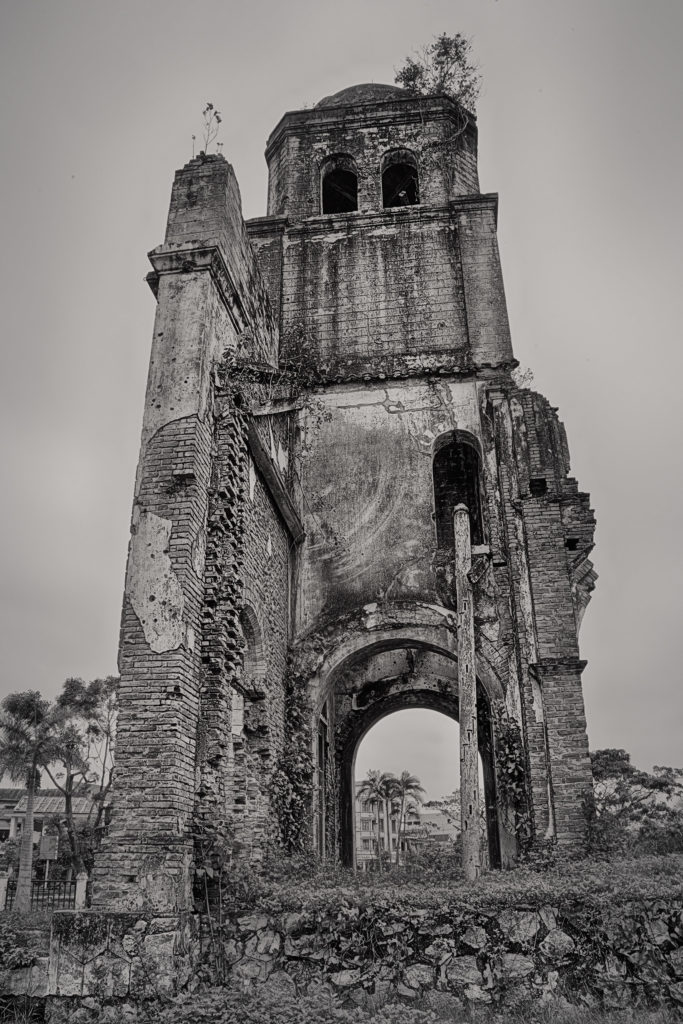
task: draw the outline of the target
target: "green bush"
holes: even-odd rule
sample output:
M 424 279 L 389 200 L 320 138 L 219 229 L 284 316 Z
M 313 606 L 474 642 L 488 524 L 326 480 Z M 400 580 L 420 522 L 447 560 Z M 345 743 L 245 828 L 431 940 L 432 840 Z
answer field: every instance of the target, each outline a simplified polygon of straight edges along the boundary
M 318 993 L 301 997 L 287 993 L 248 995 L 230 990 L 214 988 L 188 996 L 180 997 L 167 1004 L 154 1004 L 148 1007 L 146 1018 L 156 1024 L 371 1024 L 436 1024 L 440 1021 L 448 1021 L 452 1024 L 673 1024 L 675 1011 L 636 1009 L 624 1011 L 575 1006 L 562 1001 L 543 1005 L 537 1001 L 526 1001 L 504 1010 L 488 1007 L 462 1009 L 455 1017 L 451 1010 L 445 1017 L 433 1010 L 396 1002 L 372 1010 L 356 1007 L 344 1008 L 337 997 L 322 989 Z
M 297 1024 L 364 1024 L 370 1020 L 375 1024 L 430 1024 L 439 1020 L 433 1011 L 415 1008 L 401 1004 L 388 1005 L 371 1013 L 358 1007 L 343 1008 L 338 998 L 323 988 L 311 995 L 301 996 L 287 993 L 247 995 L 227 989 L 212 989 L 203 993 L 181 998 L 165 1008 L 159 1018 L 160 1024 L 210 1024 Z
M 612 861 L 588 859 L 560 863 L 549 869 L 539 871 L 530 866 L 520 866 L 513 870 L 487 873 L 474 883 L 441 876 L 415 878 L 408 869 L 400 868 L 381 873 L 357 873 L 338 867 L 320 867 L 305 858 L 283 858 L 279 868 L 266 877 L 244 868 L 235 872 L 225 908 L 227 913 L 248 912 L 255 907 L 272 914 L 294 910 L 326 911 L 342 904 L 433 910 L 455 905 L 460 910 L 496 909 L 521 904 L 535 906 L 564 904 L 578 902 L 594 905 L 609 903 L 617 896 L 620 900 L 683 897 L 683 857 L 680 853 L 664 856 L 651 855 Z

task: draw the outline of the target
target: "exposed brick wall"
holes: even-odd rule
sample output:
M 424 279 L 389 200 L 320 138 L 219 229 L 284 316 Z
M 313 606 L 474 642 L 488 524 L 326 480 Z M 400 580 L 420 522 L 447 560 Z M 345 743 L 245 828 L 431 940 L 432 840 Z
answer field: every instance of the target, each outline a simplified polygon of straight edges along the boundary
M 214 427 L 212 477 L 206 541 L 205 574 L 202 615 L 201 719 L 199 724 L 197 757 L 199 810 L 208 820 L 221 821 L 228 817 L 231 728 L 231 687 L 239 675 L 242 658 L 242 637 L 239 619 L 242 602 L 243 580 L 247 450 L 245 419 L 239 410 L 233 409 L 216 420 Z
M 267 837 L 276 830 L 269 801 L 268 782 L 270 771 L 282 751 L 284 739 L 284 683 L 289 637 L 289 582 L 292 542 L 261 476 L 252 464 L 252 480 L 245 508 L 244 561 L 244 599 L 254 612 L 262 630 L 259 677 L 256 681 L 241 677 L 245 687 L 244 734 L 234 745 L 234 784 L 231 798 L 236 837 L 245 856 L 256 860 L 262 855 Z
M 199 655 L 203 565 L 196 560 L 196 546 L 205 529 L 211 464 L 211 425 L 203 413 L 210 387 L 208 371 L 196 370 L 194 396 L 173 387 L 173 372 L 169 368 L 177 343 L 177 332 L 164 330 L 165 318 L 172 315 L 180 332 L 187 298 L 201 296 L 210 309 L 211 286 L 206 277 L 189 273 L 183 285 L 163 278 L 151 362 L 141 456 L 138 473 L 122 621 L 119 664 L 121 684 L 113 817 L 94 878 L 94 902 L 99 905 L 126 907 L 139 905 L 141 900 L 152 906 L 187 906 L 189 895 L 187 826 L 193 809 L 195 740 L 199 708 Z M 187 339 L 197 340 L 193 316 L 185 323 Z M 159 374 L 166 379 L 168 390 L 158 388 Z M 198 413 L 176 417 L 175 411 L 188 413 L 193 404 Z M 209 351 L 213 340 L 210 330 L 204 339 Z

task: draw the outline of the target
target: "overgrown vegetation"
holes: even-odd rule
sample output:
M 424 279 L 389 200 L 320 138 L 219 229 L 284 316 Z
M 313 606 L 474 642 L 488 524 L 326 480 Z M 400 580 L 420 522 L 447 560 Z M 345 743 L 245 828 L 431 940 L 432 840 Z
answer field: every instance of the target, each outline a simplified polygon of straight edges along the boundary
M 472 910 L 505 908 L 516 905 L 537 906 L 561 903 L 607 904 L 615 897 L 633 899 L 683 898 L 683 854 L 673 854 L 666 856 L 647 856 L 609 861 L 588 858 L 579 861 L 561 862 L 543 871 L 531 866 L 521 866 L 512 871 L 488 872 L 475 885 L 465 882 L 455 858 L 449 865 L 435 858 L 431 870 L 426 863 L 414 867 L 401 867 L 385 873 L 357 872 L 337 866 L 322 866 L 313 856 L 267 857 L 258 873 L 248 865 L 234 864 L 225 892 L 226 912 L 249 912 L 257 908 L 270 914 L 294 910 L 328 910 L 342 904 L 394 907 L 399 911 L 414 909 L 435 910 L 451 905 Z
M 630 755 L 622 749 L 609 748 L 592 752 L 591 757 L 594 784 L 593 791 L 586 796 L 586 811 L 589 828 L 589 847 L 592 855 L 610 858 L 627 854 L 664 854 L 683 851 L 683 770 L 656 765 L 651 773 L 636 768 L 631 762 Z
M 422 96 L 445 94 L 470 111 L 474 112 L 481 87 L 481 77 L 473 55 L 470 39 L 458 33 L 452 36 L 442 33 L 430 43 L 418 49 L 412 57 L 407 57 L 400 69 L 396 71 L 395 82 L 411 94 Z
M 0 970 L 11 970 L 33 966 L 36 961 L 36 954 L 29 946 L 27 938 L 6 925 L 0 932 Z
M 285 719 L 287 726 L 287 734 L 283 752 L 276 762 L 270 781 L 270 793 L 278 824 L 280 843 L 287 853 L 304 854 L 310 847 L 310 818 L 313 789 L 313 760 L 311 750 L 310 720 L 311 716 L 306 679 L 295 668 L 290 661 L 285 681 Z
M 456 1016 L 431 1009 L 424 1005 L 412 1006 L 397 1002 L 377 1008 L 343 1008 L 340 999 L 329 991 L 327 987 L 321 986 L 319 990 L 304 996 L 277 989 L 251 995 L 226 989 L 212 989 L 171 1001 L 155 1015 L 146 1018 L 164 1024 L 272 1024 L 367 1024 L 436 1024 L 440 1021 L 449 1021 L 453 1024 L 672 1024 L 671 1010 L 650 1010 L 643 1008 L 626 1011 L 603 1010 L 584 1006 L 573 1006 L 561 1001 L 543 1005 L 526 1000 L 502 1012 L 498 1009 L 483 1007 L 464 1009 Z
M 527 788 L 527 767 L 523 740 L 519 724 L 501 706 L 492 709 L 495 716 L 496 754 L 495 762 L 496 770 L 496 783 L 501 809 L 513 818 L 509 823 L 519 843 L 522 854 L 527 854 L 532 837 Z

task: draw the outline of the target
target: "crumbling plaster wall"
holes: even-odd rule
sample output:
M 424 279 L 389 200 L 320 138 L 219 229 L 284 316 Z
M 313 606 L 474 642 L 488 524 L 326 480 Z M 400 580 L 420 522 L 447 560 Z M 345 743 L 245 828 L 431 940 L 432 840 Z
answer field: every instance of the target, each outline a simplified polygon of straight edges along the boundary
M 432 451 L 435 437 L 454 428 L 466 431 L 482 443 L 476 383 L 420 380 L 379 387 L 329 389 L 318 396 L 330 419 L 311 413 L 305 406 L 301 413 L 303 436 L 300 459 L 307 543 L 302 551 L 297 626 L 299 633 L 313 628 L 320 619 L 334 619 L 367 602 L 408 600 L 447 603 L 445 593 L 440 593 L 432 567 L 437 547 L 433 520 Z
M 386 210 L 380 213 L 350 213 L 311 217 L 300 223 L 285 225 L 279 220 L 260 219 L 247 225 L 281 323 L 281 358 L 284 363 L 302 361 L 322 381 L 382 379 L 418 375 L 423 372 L 460 373 L 479 367 L 506 367 L 513 361 L 496 236 L 496 196 L 474 196 L 456 199 L 446 207 L 417 206 Z

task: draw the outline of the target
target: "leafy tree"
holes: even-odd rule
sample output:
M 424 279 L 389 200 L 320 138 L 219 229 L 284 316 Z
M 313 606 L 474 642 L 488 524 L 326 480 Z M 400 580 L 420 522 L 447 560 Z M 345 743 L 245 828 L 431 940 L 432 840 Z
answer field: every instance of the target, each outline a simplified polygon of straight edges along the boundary
M 59 820 L 60 831 L 67 840 L 71 869 L 76 872 L 91 866 L 93 844 L 98 833 L 112 779 L 116 720 L 117 677 L 108 677 L 85 683 L 82 679 L 72 678 L 65 680 L 62 692 L 54 703 L 45 700 L 37 690 L 8 695 L 0 706 L 0 775 L 5 771 L 15 781 L 23 783 L 27 790 L 27 807 L 21 840 L 15 909 L 21 911 L 30 909 L 31 882 L 33 863 L 33 829 L 35 794 L 40 784 L 40 772 L 44 771 L 65 799 L 65 813 Z M 75 823 L 73 799 L 88 784 L 99 785 L 87 823 Z
M 651 773 L 636 768 L 631 762 L 630 755 L 623 749 L 606 748 L 591 753 L 594 784 L 587 806 L 590 826 L 590 839 L 593 852 L 610 854 L 621 851 L 663 853 L 683 850 L 683 769 L 655 766 Z
M 6 696 L 0 704 L 0 775 L 5 771 L 13 781 L 22 782 L 27 788 L 27 807 L 22 831 L 15 903 L 15 909 L 20 912 L 30 912 L 33 857 L 33 827 L 35 794 L 40 785 L 39 768 L 55 760 L 58 755 L 58 736 L 64 721 L 63 710 L 44 699 L 38 691 L 25 691 Z
M 65 796 L 64 818 L 60 820 L 60 831 L 65 832 L 70 852 L 71 867 L 76 873 L 87 869 L 92 860 L 92 850 L 104 811 L 105 803 L 112 781 L 117 707 L 118 677 L 109 676 L 86 683 L 80 678 L 72 677 L 67 679 L 56 702 L 62 716 L 62 721 L 57 733 L 54 763 L 47 762 L 43 765 L 55 787 Z M 88 791 L 87 784 L 99 786 L 85 824 L 77 824 L 74 817 L 73 798 L 81 791 Z M 95 820 L 91 820 L 94 808 Z
M 404 828 L 404 815 L 407 800 L 413 806 L 417 803 L 422 803 L 424 791 L 419 778 L 404 770 L 399 777 L 394 780 L 392 787 L 392 798 L 400 801 L 396 855 L 396 865 L 399 866 L 402 833 Z
M 413 95 L 430 95 L 445 94 L 469 111 L 474 111 L 481 87 L 481 77 L 473 57 L 470 40 L 458 32 L 452 36 L 443 33 L 417 51 L 414 57 L 407 57 L 402 66 L 395 74 L 395 82 Z
M 392 774 L 369 769 L 366 779 L 362 781 L 357 790 L 357 797 L 362 801 L 367 801 L 376 806 L 384 808 L 385 815 L 394 793 L 395 778 Z M 379 809 L 376 819 L 376 844 L 378 864 L 378 869 L 382 871 L 382 854 L 381 837 L 379 821 Z

